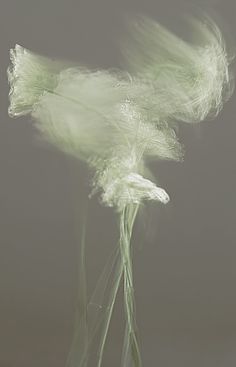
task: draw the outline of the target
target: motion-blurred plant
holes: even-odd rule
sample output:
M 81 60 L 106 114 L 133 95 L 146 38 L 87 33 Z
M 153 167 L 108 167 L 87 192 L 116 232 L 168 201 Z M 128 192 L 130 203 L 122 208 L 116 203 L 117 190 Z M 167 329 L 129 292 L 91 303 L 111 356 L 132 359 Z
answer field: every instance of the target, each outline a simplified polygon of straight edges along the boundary
M 132 366 L 138 367 L 142 366 L 137 334 L 132 267 L 132 253 L 131 244 L 132 230 L 138 210 L 144 200 L 155 200 L 165 204 L 170 200 L 165 190 L 155 184 L 148 166 L 148 161 L 165 159 L 179 161 L 183 160 L 183 150 L 176 134 L 178 121 L 193 123 L 201 121 L 208 117 L 215 117 L 233 92 L 233 77 L 229 70 L 230 62 L 220 30 L 213 21 L 206 17 L 202 20 L 192 19 L 192 28 L 198 37 L 198 42 L 192 43 L 186 42 L 155 22 L 144 17 L 138 17 L 131 24 L 130 36 L 122 49 L 126 57 L 128 72 L 103 70 L 89 70 L 83 67 L 74 67 L 39 56 L 18 45 L 10 51 L 11 65 L 8 70 L 8 77 L 11 88 L 9 114 L 14 117 L 29 114 L 33 117 L 35 125 L 45 139 L 66 153 L 86 162 L 94 173 L 92 194 L 99 192 L 103 205 L 114 207 L 119 218 L 120 226 L 120 236 L 118 245 L 115 249 L 100 279 L 90 302 L 100 304 L 97 314 L 90 319 L 88 313 L 88 302 L 86 297 L 80 307 L 73 344 L 68 360 L 68 367 L 85 367 L 88 363 L 95 336 L 100 335 L 100 342 L 97 353 L 97 366 L 101 367 L 106 338 L 118 289 L 123 278 L 124 286 L 124 301 L 126 322 L 123 351 L 121 365 L 125 367 Z M 81 258 L 84 259 L 85 244 L 83 238 L 81 246 Z M 82 261 L 81 269 L 85 268 Z

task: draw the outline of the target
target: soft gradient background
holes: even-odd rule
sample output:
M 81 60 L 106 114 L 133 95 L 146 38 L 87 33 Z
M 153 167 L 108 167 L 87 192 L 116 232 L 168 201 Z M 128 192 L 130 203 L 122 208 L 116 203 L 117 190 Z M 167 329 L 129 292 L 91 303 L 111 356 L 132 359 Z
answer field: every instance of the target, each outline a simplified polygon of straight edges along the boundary
M 0 262 L 0 367 L 64 367 L 73 329 L 73 314 L 76 297 L 78 235 L 88 192 L 89 176 L 84 166 L 71 160 L 55 150 L 39 142 L 29 118 L 10 119 L 7 114 L 8 105 L 6 71 L 9 61 L 9 49 L 17 43 L 41 54 L 89 64 L 93 67 L 107 67 L 122 66 L 117 41 L 125 34 L 123 17 L 128 13 L 143 12 L 173 29 L 184 32 L 178 16 L 180 5 L 179 0 L 37 0 L 1 0 L 0 9 Z M 153 165 L 161 183 L 171 195 L 171 204 L 161 209 L 151 204 L 143 216 L 144 224 L 137 222 L 134 237 L 135 255 L 134 264 L 138 322 L 139 326 L 144 367 L 235 367 L 236 363 L 236 151 L 236 100 L 233 96 L 215 122 L 206 122 L 198 126 L 186 126 L 181 128 L 181 138 L 187 148 L 184 164 L 164 163 Z M 115 217 L 110 209 L 102 208 L 95 199 L 89 201 L 89 213 L 87 242 L 89 281 L 89 287 L 92 288 L 118 235 Z M 201 1 L 189 0 L 187 4 L 208 6 L 217 14 L 229 38 L 230 45 L 236 44 L 236 0 Z M 120 293 L 105 354 L 104 367 L 119 367 L 123 333 L 122 298 Z

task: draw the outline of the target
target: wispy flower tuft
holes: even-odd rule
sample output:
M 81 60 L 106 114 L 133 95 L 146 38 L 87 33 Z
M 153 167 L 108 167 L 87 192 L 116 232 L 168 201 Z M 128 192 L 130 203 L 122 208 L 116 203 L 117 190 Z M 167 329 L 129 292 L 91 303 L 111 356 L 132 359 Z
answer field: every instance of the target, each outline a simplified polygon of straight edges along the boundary
M 37 127 L 45 139 L 56 146 L 61 150 L 79 159 L 85 160 L 95 172 L 94 186 L 96 191 L 101 191 L 103 204 L 113 206 L 120 211 L 126 204 L 139 203 L 144 199 L 157 200 L 167 204 L 167 195 L 151 181 L 143 177 L 145 164 L 148 159 L 163 159 L 182 160 L 182 148 L 172 127 L 163 122 L 155 123 L 149 121 L 148 116 L 142 114 L 142 110 L 132 98 L 142 86 L 138 80 L 134 82 L 123 72 L 110 72 L 103 70 L 93 71 L 78 67 L 69 67 L 58 71 L 59 64 L 45 58 L 40 57 L 17 45 L 11 52 L 12 65 L 8 72 L 9 82 L 11 86 L 9 112 L 12 117 L 30 113 L 34 119 Z
M 10 105 L 8 110 L 10 117 L 15 117 L 31 113 L 33 109 L 39 100 L 40 96 L 44 94 L 47 91 L 53 91 L 57 83 L 57 74 L 60 69 L 59 63 L 33 53 L 19 45 L 16 45 L 15 48 L 10 50 L 10 54 L 11 64 L 8 69 L 8 79 L 11 87 L 9 95 L 10 99 Z
M 214 118 L 231 95 L 234 88 L 234 80 L 232 72 L 229 67 L 233 59 L 227 55 L 225 42 L 217 25 L 208 17 L 201 19 L 189 18 L 190 29 L 188 33 L 193 35 L 194 41 L 190 42 L 185 41 L 156 22 L 145 17 L 141 16 L 130 23 L 130 39 L 123 44 L 123 53 L 131 71 L 136 77 L 141 79 L 147 87 L 147 92 L 141 95 L 139 101 L 140 105 L 151 111 L 151 115 L 166 120 L 178 120 L 191 123 L 201 121 L 207 118 Z

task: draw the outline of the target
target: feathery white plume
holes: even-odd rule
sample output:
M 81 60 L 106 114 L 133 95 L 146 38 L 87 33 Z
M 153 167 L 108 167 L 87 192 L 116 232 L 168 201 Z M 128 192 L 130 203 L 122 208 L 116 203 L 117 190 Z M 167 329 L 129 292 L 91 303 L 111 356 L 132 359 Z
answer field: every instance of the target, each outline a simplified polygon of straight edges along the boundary
M 8 111 L 10 116 L 15 117 L 31 113 L 33 109 L 39 100 L 40 96 L 46 91 L 53 90 L 57 84 L 57 75 L 62 65 L 57 62 L 35 54 L 24 48 L 16 44 L 15 48 L 10 50 L 10 54 L 11 64 L 8 69 L 8 78 L 11 89 L 9 94 L 11 102 Z
M 98 189 L 103 191 L 102 197 L 104 204 L 115 207 L 119 210 L 128 203 L 140 203 L 143 199 L 156 200 L 166 203 L 167 199 L 160 193 L 160 189 L 147 179 L 142 177 L 145 158 L 168 159 L 180 160 L 182 156 L 182 150 L 173 129 L 167 124 L 161 123 L 155 124 L 142 115 L 140 108 L 132 99 L 139 87 L 139 82 L 135 83 L 124 73 L 112 73 L 105 71 L 90 71 L 84 68 L 66 68 L 59 71 L 59 65 L 50 60 L 40 57 L 17 45 L 15 49 L 11 51 L 12 66 L 9 68 L 8 75 L 11 87 L 9 112 L 13 117 L 30 113 L 35 120 L 37 126 L 44 138 L 65 152 L 78 158 L 87 161 L 95 171 L 95 183 Z
M 185 41 L 156 22 L 140 15 L 135 21 L 130 23 L 131 34 L 130 39 L 123 44 L 123 53 L 131 71 L 141 80 L 146 88 L 146 93 L 141 92 L 140 99 L 137 95 L 139 105 L 151 112 L 151 116 L 164 120 L 180 120 L 186 122 L 196 122 L 215 117 L 221 109 L 225 101 L 231 96 L 234 86 L 233 75 L 229 68 L 232 59 L 227 55 L 225 43 L 219 28 L 208 16 L 202 20 L 190 18 L 188 20 L 191 25 L 189 34 L 193 34 L 194 42 Z

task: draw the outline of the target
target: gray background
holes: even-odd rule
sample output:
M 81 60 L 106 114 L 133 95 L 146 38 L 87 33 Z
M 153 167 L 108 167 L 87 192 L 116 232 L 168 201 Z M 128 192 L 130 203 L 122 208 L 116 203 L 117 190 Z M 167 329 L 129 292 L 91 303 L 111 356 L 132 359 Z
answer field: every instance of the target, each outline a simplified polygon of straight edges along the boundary
M 169 26 L 181 29 L 181 23 L 175 14 L 179 7 L 179 1 L 143 0 L 136 1 L 112 0 L 63 0 L 1 0 L 0 7 L 0 107 L 0 315 L 0 367 L 64 367 L 72 332 L 77 280 L 77 222 L 81 223 L 83 210 L 88 192 L 88 173 L 83 165 L 73 161 L 50 147 L 40 144 L 29 118 L 11 119 L 7 115 L 8 89 L 5 71 L 9 62 L 8 50 L 17 43 L 39 53 L 99 67 L 119 66 L 121 60 L 117 41 L 124 30 L 123 15 L 142 11 Z M 187 148 L 184 164 L 160 163 L 152 167 L 171 196 L 171 204 L 161 210 L 150 204 L 144 216 L 144 224 L 137 223 L 134 236 L 134 244 L 136 248 L 134 264 L 138 322 L 139 326 L 144 366 L 232 367 L 236 365 L 236 248 L 235 243 L 236 195 L 235 155 L 236 151 L 235 95 L 214 122 L 206 122 L 194 127 L 181 127 L 181 139 Z M 102 208 L 94 198 L 89 201 L 88 235 L 87 239 L 89 283 L 91 289 L 118 235 L 115 217 L 110 209 Z M 122 300 L 120 293 L 105 355 L 104 366 L 118 367 L 123 333 Z M 236 0 L 206 2 L 223 20 L 226 30 L 231 32 L 231 41 L 236 43 Z M 196 5 L 205 3 L 191 0 Z

